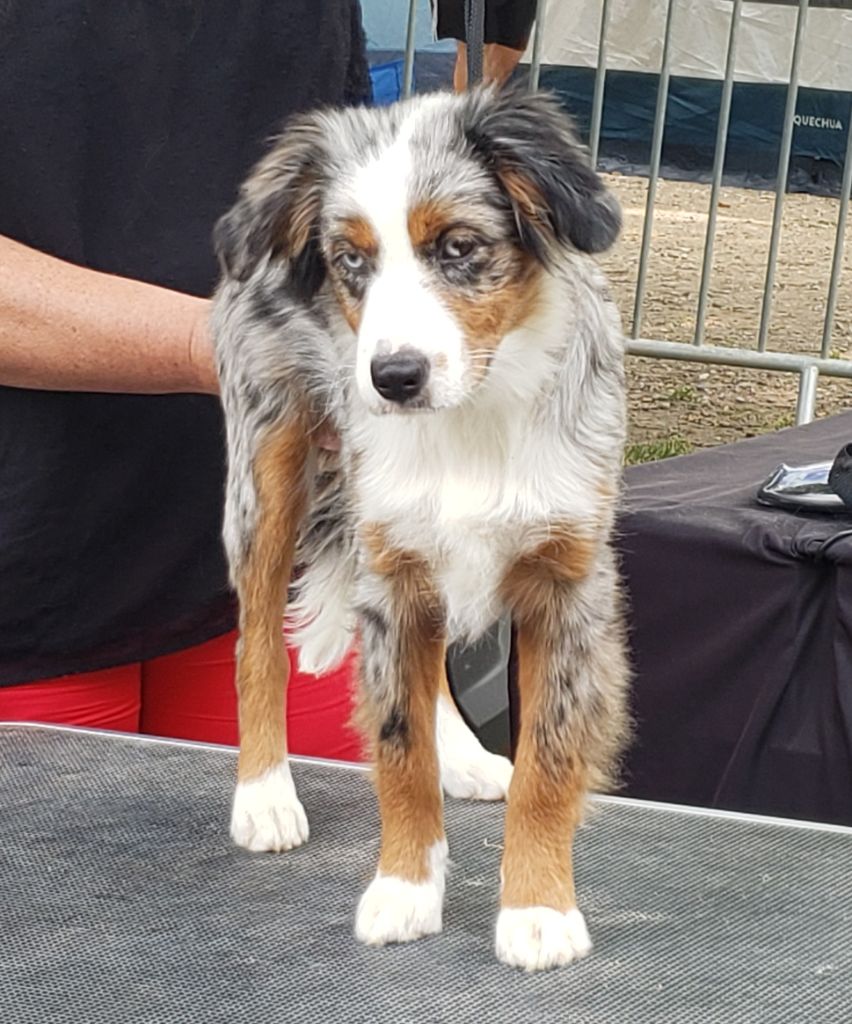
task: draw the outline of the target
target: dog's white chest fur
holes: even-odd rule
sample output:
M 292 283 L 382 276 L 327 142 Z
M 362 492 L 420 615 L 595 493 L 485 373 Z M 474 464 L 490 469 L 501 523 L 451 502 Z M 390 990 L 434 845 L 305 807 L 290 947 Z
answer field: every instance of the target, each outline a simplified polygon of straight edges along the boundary
M 566 521 L 583 522 L 595 514 L 588 499 L 590 490 L 565 445 L 547 431 L 536 409 L 495 392 L 468 406 L 428 415 L 369 417 L 356 426 L 360 458 L 355 483 L 357 515 L 361 524 L 379 524 L 390 546 L 422 555 L 446 606 L 448 639 L 476 638 L 501 614 L 500 584 L 516 557 L 547 539 L 549 524 Z

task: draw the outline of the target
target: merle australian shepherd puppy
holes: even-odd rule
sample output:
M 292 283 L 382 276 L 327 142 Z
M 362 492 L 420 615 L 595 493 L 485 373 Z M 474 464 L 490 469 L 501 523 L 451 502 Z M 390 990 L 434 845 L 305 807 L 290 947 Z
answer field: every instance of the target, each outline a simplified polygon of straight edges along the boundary
M 592 255 L 610 247 L 620 230 L 620 208 L 591 168 L 559 106 L 547 96 L 484 89 L 457 96 L 436 93 L 383 109 L 326 110 L 294 119 L 246 181 L 236 204 L 217 226 L 216 241 L 224 272 L 212 315 L 230 453 L 224 537 L 242 612 L 238 668 L 241 747 L 231 835 L 250 850 L 288 849 L 307 839 L 307 822 L 289 772 L 283 710 L 286 670 L 280 640 L 280 617 L 290 585 L 290 617 L 304 668 L 317 673 L 337 663 L 354 643 L 360 650 L 362 723 L 372 744 L 383 834 L 377 872 L 356 909 L 355 935 L 369 945 L 404 941 L 440 931 L 447 855 L 441 794 L 508 799 L 495 949 L 500 960 L 531 970 L 566 963 L 590 950 L 590 939 L 575 897 L 571 846 L 587 792 L 606 784 L 625 731 L 626 670 L 616 568 L 610 544 L 624 432 L 623 340 L 618 315 Z M 452 705 L 443 670 L 447 642 L 475 638 L 507 611 L 517 626 L 521 728 L 515 767 L 480 747 Z M 342 441 L 339 453 L 317 452 L 312 435 L 328 422 Z

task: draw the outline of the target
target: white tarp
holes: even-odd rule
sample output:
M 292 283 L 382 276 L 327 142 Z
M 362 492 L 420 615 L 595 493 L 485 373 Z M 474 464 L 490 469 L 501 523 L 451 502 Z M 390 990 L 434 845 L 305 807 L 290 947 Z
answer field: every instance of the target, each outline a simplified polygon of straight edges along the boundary
M 671 73 L 677 76 L 723 78 L 732 5 L 729 0 L 675 0 L 671 49 Z M 742 5 L 742 23 L 739 30 L 735 76 L 737 81 L 755 83 L 786 83 L 789 77 L 797 7 L 749 2 Z M 660 67 L 667 0 L 610 0 L 607 39 L 607 69 L 657 73 Z M 852 11 L 818 8 L 809 9 L 800 66 L 800 85 L 852 93 Z M 600 26 L 601 0 L 545 0 L 542 64 L 596 67 Z

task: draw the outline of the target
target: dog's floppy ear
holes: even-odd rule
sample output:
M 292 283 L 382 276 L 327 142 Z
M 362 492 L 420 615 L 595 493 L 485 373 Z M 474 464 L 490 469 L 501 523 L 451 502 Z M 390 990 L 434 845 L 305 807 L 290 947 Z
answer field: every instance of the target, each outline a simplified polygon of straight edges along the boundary
M 246 281 L 262 260 L 278 256 L 289 261 L 292 280 L 298 290 L 309 297 L 319 288 L 326 274 L 317 238 L 318 224 L 328 165 L 327 138 L 323 123 L 315 114 L 296 119 L 288 124 L 272 149 L 253 170 L 243 185 L 237 202 L 217 223 L 214 230 L 214 246 L 224 273 L 238 281 Z
M 532 94 L 514 88 L 501 91 L 485 89 L 471 93 L 464 126 L 465 133 L 476 154 L 496 176 L 512 207 L 522 243 L 545 263 L 552 243 L 569 243 L 578 250 L 588 253 L 602 253 L 613 244 L 621 228 L 621 214 L 618 202 L 591 167 L 585 149 L 579 144 L 570 119 L 563 111 L 554 97 L 542 93 Z

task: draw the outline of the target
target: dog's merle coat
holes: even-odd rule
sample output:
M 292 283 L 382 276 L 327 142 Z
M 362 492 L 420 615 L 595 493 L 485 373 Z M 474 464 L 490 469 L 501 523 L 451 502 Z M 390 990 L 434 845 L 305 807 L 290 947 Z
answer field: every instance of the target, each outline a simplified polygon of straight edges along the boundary
M 273 554 L 297 543 L 302 573 L 294 586 L 291 614 L 304 665 L 316 672 L 340 660 L 358 637 L 366 728 L 374 745 L 383 828 L 381 867 L 360 905 L 356 933 L 374 943 L 412 938 L 440 928 L 445 852 L 435 756 L 435 705 L 446 641 L 476 638 L 498 615 L 511 610 L 519 629 L 523 726 L 507 820 L 503 899 L 496 946 L 501 959 L 529 968 L 564 962 L 587 951 L 589 939 L 574 900 L 570 840 L 587 788 L 605 784 L 625 731 L 625 664 L 616 571 L 609 543 L 624 434 L 623 345 L 618 318 L 591 254 L 611 246 L 621 225 L 618 206 L 591 168 L 556 103 L 545 97 L 483 90 L 456 97 L 435 95 L 384 109 L 319 112 L 293 122 L 245 184 L 240 199 L 217 227 L 216 242 L 225 273 L 215 301 L 213 324 L 227 428 L 229 468 L 224 537 L 242 608 L 240 687 L 243 753 L 235 811 L 234 837 L 255 849 L 292 845 L 306 837 L 306 825 L 281 840 L 275 801 L 301 813 L 286 770 L 281 736 L 252 707 L 274 708 L 277 663 L 269 648 L 281 587 L 266 587 L 263 574 L 290 576 L 291 552 Z M 303 440 L 325 423 L 340 434 L 340 454 L 313 453 Z M 403 396 L 380 383 L 383 366 L 408 372 Z M 437 730 L 452 760 L 456 723 L 443 728 Z

